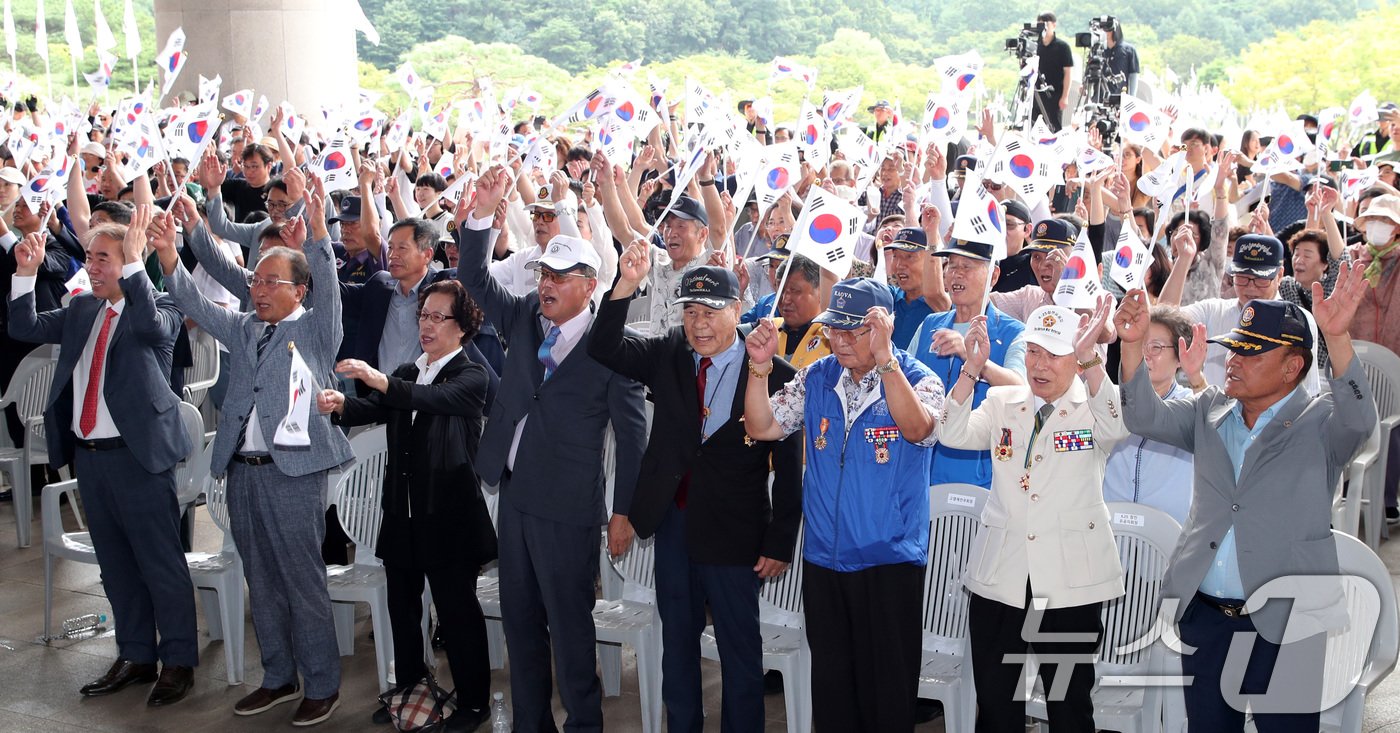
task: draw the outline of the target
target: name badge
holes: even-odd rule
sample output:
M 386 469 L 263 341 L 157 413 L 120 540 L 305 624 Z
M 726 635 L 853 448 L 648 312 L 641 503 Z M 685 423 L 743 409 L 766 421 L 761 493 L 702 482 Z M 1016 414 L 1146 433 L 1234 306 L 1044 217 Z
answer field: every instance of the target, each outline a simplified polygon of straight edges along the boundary
M 1055 452 L 1070 452 L 1086 450 L 1092 450 L 1095 446 L 1091 429 L 1082 429 L 1078 430 L 1058 431 L 1053 434 L 1053 444 Z

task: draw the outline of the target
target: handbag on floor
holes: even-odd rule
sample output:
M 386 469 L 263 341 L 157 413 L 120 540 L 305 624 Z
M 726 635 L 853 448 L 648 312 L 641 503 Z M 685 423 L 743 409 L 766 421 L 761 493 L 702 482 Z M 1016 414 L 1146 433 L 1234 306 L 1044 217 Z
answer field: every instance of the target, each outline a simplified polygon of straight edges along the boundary
M 430 671 L 424 678 L 415 683 L 382 694 L 379 699 L 386 707 L 395 731 L 421 733 L 435 733 L 445 729 L 445 722 L 456 708 L 455 694 L 445 691 L 438 683 Z

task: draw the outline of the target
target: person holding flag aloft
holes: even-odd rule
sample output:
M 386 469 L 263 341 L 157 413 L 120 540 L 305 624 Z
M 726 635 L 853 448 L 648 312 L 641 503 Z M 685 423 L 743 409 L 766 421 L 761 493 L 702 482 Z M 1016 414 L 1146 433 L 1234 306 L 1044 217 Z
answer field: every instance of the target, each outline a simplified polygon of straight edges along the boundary
M 340 664 L 323 559 L 326 473 L 354 460 L 349 442 L 327 417 L 313 410 L 305 415 L 301 441 L 278 440 L 279 427 L 300 420 L 297 401 L 315 397 L 270 386 L 284 383 L 299 355 L 312 375 L 329 374 L 342 336 L 341 303 L 324 211 L 325 190 L 317 177 L 304 200 L 313 239 L 308 240 L 306 221 L 296 218 L 282 230 L 284 246 L 265 250 L 249 280 L 251 311 L 236 314 L 203 298 L 179 259 L 173 215 L 167 213 L 156 221 L 152 245 L 159 256 L 167 287 L 183 312 L 230 349 L 230 363 L 252 365 L 252 369 L 234 370 L 219 421 L 210 468 L 215 475 L 227 474 L 230 525 L 243 562 L 264 670 L 261 686 L 234 704 L 234 715 L 253 715 L 302 697 L 292 724 L 308 726 L 327 720 L 339 704 Z M 307 685 L 303 697 L 297 676 Z

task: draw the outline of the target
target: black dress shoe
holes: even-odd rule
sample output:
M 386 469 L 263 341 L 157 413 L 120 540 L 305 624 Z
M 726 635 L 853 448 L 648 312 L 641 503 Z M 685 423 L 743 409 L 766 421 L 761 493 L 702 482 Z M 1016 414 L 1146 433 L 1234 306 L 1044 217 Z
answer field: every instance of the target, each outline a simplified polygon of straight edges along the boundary
M 193 685 L 193 671 L 192 667 L 164 665 L 161 670 L 159 677 L 148 698 L 147 705 L 154 707 L 172 704 L 184 698 Z
M 155 682 L 158 677 L 156 664 L 137 664 L 119 657 L 105 675 L 79 689 L 84 696 L 100 696 L 114 693 L 130 685 Z
M 388 710 L 387 706 L 382 705 L 373 712 L 371 719 L 371 723 L 378 725 L 386 725 L 392 723 L 392 717 Z
M 763 677 L 765 695 L 774 695 L 784 693 L 784 682 L 781 673 L 776 670 L 768 670 Z
M 470 733 L 478 728 L 490 718 L 490 708 L 486 707 L 479 710 L 474 710 L 470 708 L 458 708 L 445 722 L 445 730 L 451 733 Z

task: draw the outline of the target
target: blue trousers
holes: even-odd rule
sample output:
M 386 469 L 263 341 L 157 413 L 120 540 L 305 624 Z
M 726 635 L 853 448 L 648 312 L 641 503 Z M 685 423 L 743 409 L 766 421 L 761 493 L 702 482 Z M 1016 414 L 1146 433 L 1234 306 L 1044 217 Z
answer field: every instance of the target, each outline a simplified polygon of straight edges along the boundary
M 704 721 L 702 699 L 699 638 L 706 625 L 707 603 L 714 623 L 722 676 L 721 731 L 737 733 L 764 729 L 764 692 L 758 600 L 760 581 L 751 566 L 712 565 L 692 562 L 686 546 L 686 511 L 672 506 L 656 532 L 655 544 L 657 605 L 662 625 L 662 696 L 666 708 L 668 732 L 701 733 Z
M 324 532 L 326 471 L 299 477 L 289 477 L 272 464 L 256 467 L 234 462 L 229 465 L 228 494 L 230 528 L 244 564 L 254 628 L 258 638 L 264 675 L 261 687 L 276 688 L 295 682 L 300 671 L 306 698 L 324 699 L 339 691 L 341 667 L 321 548 Z
M 1244 730 L 1245 713 L 1231 706 L 1222 693 L 1222 675 L 1234 636 L 1238 633 L 1257 633 L 1250 617 L 1227 617 L 1221 611 L 1193 598 L 1188 605 L 1178 625 L 1181 640 L 1195 649 L 1194 653 L 1182 656 L 1183 674 L 1195 678 L 1183 691 L 1190 732 L 1227 733 Z M 1319 702 L 1313 709 L 1320 708 L 1322 677 L 1320 662 L 1325 656 L 1326 636 L 1319 634 L 1289 645 L 1284 664 L 1277 666 L 1280 673 L 1274 683 L 1288 683 L 1293 690 L 1301 681 L 1304 687 L 1316 687 L 1312 692 L 1300 695 L 1295 692 L 1288 694 L 1292 703 L 1312 695 Z M 1242 694 L 1261 695 L 1270 690 L 1281 648 L 1257 635 L 1239 689 Z M 1320 713 L 1316 712 L 1289 714 L 1255 711 L 1253 720 L 1258 733 L 1315 733 L 1319 728 Z M 1300 680 L 1297 675 L 1307 675 L 1309 679 Z
M 122 658 L 142 665 L 159 660 L 165 665 L 195 667 L 198 663 L 194 591 L 181 544 L 180 519 L 173 468 L 155 475 L 146 471 L 126 447 L 94 452 L 77 449 L 73 463 L 105 591 L 112 606 L 118 652 Z

